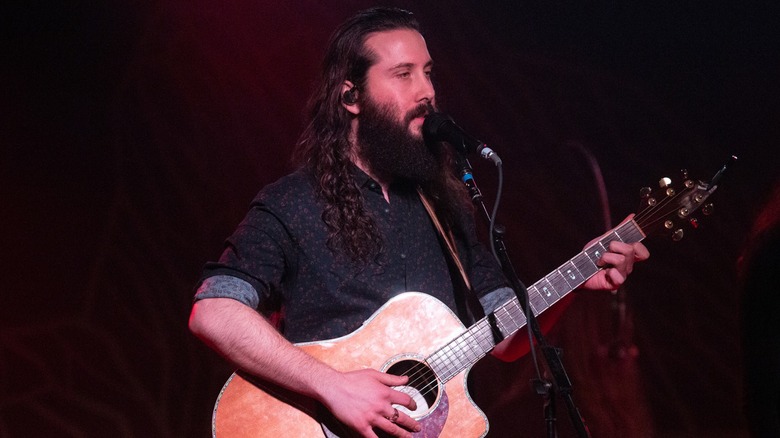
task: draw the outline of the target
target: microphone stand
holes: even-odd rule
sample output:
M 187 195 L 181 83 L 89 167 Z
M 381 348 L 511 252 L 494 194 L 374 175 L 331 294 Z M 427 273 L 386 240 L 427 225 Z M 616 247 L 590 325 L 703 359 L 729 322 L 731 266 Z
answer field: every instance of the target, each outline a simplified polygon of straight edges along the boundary
M 578 437 L 587 438 L 591 436 L 583 419 L 572 398 L 572 385 L 561 360 L 561 349 L 550 345 L 542 333 L 535 315 L 530 310 L 527 289 L 520 280 L 510 259 L 504 242 L 505 228 L 497 224 L 490 232 L 491 238 L 495 246 L 495 251 L 505 275 L 509 281 L 527 318 L 527 326 L 533 335 L 543 354 L 552 377 L 552 383 L 544 379 L 533 379 L 531 383 L 536 393 L 543 397 L 544 409 L 544 416 L 547 429 L 547 438 L 557 438 L 556 415 L 556 393 L 562 396 L 565 400 L 569 415 Z M 483 217 L 490 227 L 491 217 L 484 203 L 482 195 L 474 180 L 470 163 L 461 152 L 456 151 L 454 155 L 456 163 L 461 179 L 465 185 L 474 204 L 484 213 Z M 496 166 L 501 166 L 499 161 Z

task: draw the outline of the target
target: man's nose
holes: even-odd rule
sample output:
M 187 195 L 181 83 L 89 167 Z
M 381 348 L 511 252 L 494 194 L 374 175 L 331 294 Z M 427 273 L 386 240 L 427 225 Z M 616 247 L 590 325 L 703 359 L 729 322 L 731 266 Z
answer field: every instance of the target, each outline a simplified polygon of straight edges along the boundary
M 430 78 L 425 74 L 420 82 L 418 92 L 417 101 L 421 102 L 424 101 L 430 102 L 432 104 L 435 98 L 435 90 L 431 82 Z

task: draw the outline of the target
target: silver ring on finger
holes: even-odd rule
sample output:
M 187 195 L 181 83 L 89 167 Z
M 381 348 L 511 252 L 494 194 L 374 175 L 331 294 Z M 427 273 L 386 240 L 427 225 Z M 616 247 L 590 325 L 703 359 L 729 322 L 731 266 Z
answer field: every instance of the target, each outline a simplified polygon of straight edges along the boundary
M 399 416 L 399 412 L 397 408 L 393 408 L 394 410 L 392 417 L 388 418 L 389 421 L 395 424 Z

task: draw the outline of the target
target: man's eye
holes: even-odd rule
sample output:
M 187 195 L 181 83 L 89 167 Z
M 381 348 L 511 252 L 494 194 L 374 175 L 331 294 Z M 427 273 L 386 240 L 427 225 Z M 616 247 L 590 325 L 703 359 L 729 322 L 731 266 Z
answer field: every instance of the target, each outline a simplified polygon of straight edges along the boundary
M 408 72 L 403 72 L 398 74 L 398 77 L 405 78 L 406 78 L 410 76 L 410 73 Z

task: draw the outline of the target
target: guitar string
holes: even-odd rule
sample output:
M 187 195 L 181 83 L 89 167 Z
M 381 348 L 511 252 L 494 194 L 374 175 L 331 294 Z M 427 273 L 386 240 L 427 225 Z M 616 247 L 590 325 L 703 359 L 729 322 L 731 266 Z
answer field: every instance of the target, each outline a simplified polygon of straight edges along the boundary
M 433 364 L 418 362 L 409 369 L 406 374 L 410 379 L 400 390 L 413 398 L 417 394 L 425 398 L 460 372 L 452 374 L 454 370 L 464 369 L 455 356 L 456 351 L 467 351 L 467 363 L 473 365 L 489 351 L 481 348 L 474 354 L 473 345 L 474 331 L 484 330 L 484 318 L 468 329 L 454 341 L 430 355 L 425 360 L 429 362 L 441 362 L 446 376 L 446 381 L 434 371 Z M 641 229 L 656 225 L 674 210 L 668 209 L 670 204 L 688 191 L 680 191 L 664 198 L 655 206 L 643 210 L 635 215 L 634 220 Z M 611 241 L 616 240 L 625 241 L 618 232 L 628 232 L 627 236 L 641 240 L 641 233 L 633 227 L 627 226 L 621 226 L 598 242 L 605 250 Z M 523 314 L 518 312 L 519 307 L 514 300 L 510 300 L 495 311 L 501 310 L 508 316 L 516 327 L 515 331 L 525 326 L 527 322 L 517 323 L 514 316 Z M 561 296 L 547 275 L 543 280 L 547 280 L 560 299 L 573 289 L 568 281 L 564 278 L 570 290 Z M 539 291 L 535 289 L 547 306 L 544 310 L 555 303 L 548 303 Z M 505 308 L 510 304 L 515 304 L 510 311 Z M 503 321 L 499 319 L 504 328 L 508 332 Z M 574 267 L 581 271 L 580 267 L 575 264 Z M 589 256 L 585 258 L 593 263 Z
M 468 362 L 472 364 L 475 363 L 485 355 L 488 350 L 483 349 L 475 354 L 472 348 L 473 343 L 468 343 L 474 330 L 468 330 L 452 344 L 429 356 L 428 361 L 433 360 L 438 353 L 443 356 L 441 360 L 446 368 L 445 371 L 450 379 L 453 370 L 453 355 L 456 350 L 465 351 L 468 356 Z M 409 374 L 410 380 L 407 386 L 415 387 L 420 386 L 423 388 L 430 386 L 431 382 L 422 387 L 419 379 L 424 379 L 428 380 L 425 375 L 429 373 L 429 367 L 422 364 L 417 364 L 417 366 L 409 369 L 415 371 Z M 598 242 L 605 248 L 611 240 L 623 240 L 618 232 L 624 232 L 628 231 L 627 235 L 641 237 L 641 235 L 628 223 Z M 520 324 L 517 323 L 511 311 L 506 310 L 507 305 L 513 303 L 514 299 L 499 307 L 496 312 L 500 310 L 506 313 L 510 318 L 517 328 L 514 331 L 521 329 L 525 324 L 525 320 Z M 555 287 L 555 282 L 548 278 L 549 275 L 543 279 L 547 280 L 559 299 L 564 296 L 573 289 L 569 281 L 564 278 L 561 273 L 557 271 L 570 289 L 566 293 L 560 294 Z M 545 310 L 555 302 L 550 303 L 536 290 L 537 294 L 545 301 Z M 484 319 L 473 326 L 475 329 L 484 329 Z M 516 302 L 512 309 L 515 310 L 515 315 L 523 315 L 519 310 Z M 428 395 L 432 389 L 425 391 L 418 391 L 424 396 Z M 582 266 L 573 265 L 578 271 L 582 272 Z M 584 258 L 596 267 L 590 257 Z M 504 324 L 505 332 L 508 332 L 505 325 Z M 454 369 L 459 369 L 456 365 Z
M 481 320 L 457 339 L 454 343 L 449 344 L 435 353 L 428 357 L 429 361 L 435 360 L 437 355 L 442 356 L 439 360 L 446 367 L 447 379 L 448 381 L 452 373 L 454 369 L 461 369 L 453 361 L 455 351 L 460 351 L 466 353 L 469 364 L 474 364 L 486 354 L 488 350 L 482 348 L 476 353 L 474 353 L 473 344 L 469 342 L 473 336 L 474 329 L 480 329 L 485 330 L 485 321 Z M 425 389 L 441 379 L 431 379 L 425 375 L 428 374 L 437 375 L 432 369 L 421 363 L 419 363 L 409 369 L 413 372 L 407 374 L 409 377 L 409 381 L 402 392 L 412 395 L 406 388 L 411 387 L 416 389 L 424 397 L 436 388 Z M 512 320 L 516 327 L 515 331 L 525 325 L 525 321 L 521 324 L 517 324 L 511 312 L 506 310 L 506 305 L 513 302 L 509 302 L 501 306 L 496 310 L 503 310 Z M 605 248 L 604 242 L 608 242 L 612 240 L 622 240 L 618 234 L 614 232 L 599 242 Z M 546 277 L 545 278 L 560 299 L 567 294 L 561 295 L 555 287 L 553 282 Z M 547 301 L 537 290 L 537 294 L 545 301 L 545 310 L 554 303 L 547 303 Z M 520 310 L 518 305 L 513 306 L 517 316 L 523 313 L 516 313 Z M 573 289 L 566 279 L 564 279 L 569 287 L 569 292 Z M 617 229 L 623 231 L 622 228 L 626 228 L 630 231 L 629 225 Z M 581 267 L 574 266 L 581 272 Z M 588 256 L 587 260 L 593 263 Z M 426 382 L 424 386 L 421 383 Z M 434 380 L 429 382 L 426 380 Z
M 419 362 L 410 368 L 410 381 L 400 390 L 411 397 L 415 395 L 409 387 L 413 387 L 419 394 L 425 398 L 433 391 L 437 389 L 440 383 L 445 383 L 465 368 L 462 364 L 454 362 L 463 362 L 455 357 L 456 351 L 467 351 L 467 363 L 472 365 L 487 354 L 493 346 L 492 341 L 489 348 L 479 345 L 479 339 L 489 339 L 491 332 L 487 321 L 483 319 L 466 331 L 456 340 L 429 356 L 426 360 L 438 362 L 442 367 L 442 376 L 438 376 L 431 366 Z M 515 326 L 514 332 L 525 326 L 525 321 L 517 322 L 519 316 L 524 316 L 516 300 L 511 300 L 498 308 L 509 316 Z M 475 353 L 474 348 L 474 339 L 481 348 Z M 506 309 L 511 305 L 511 310 Z M 481 335 L 475 337 L 475 333 Z
M 466 331 L 458 338 L 438 351 L 430 355 L 426 360 L 433 363 L 429 366 L 423 363 L 418 363 L 411 367 L 408 374 L 410 381 L 400 390 L 410 396 L 415 395 L 409 387 L 416 389 L 419 394 L 425 397 L 438 388 L 438 383 L 445 383 L 465 368 L 461 362 L 455 355 L 457 351 L 466 352 L 467 362 L 472 365 L 484 357 L 494 345 L 490 342 L 489 349 L 479 344 L 479 339 L 488 339 L 491 332 L 486 320 L 482 319 Z M 507 314 L 515 325 L 514 332 L 525 326 L 525 320 L 518 324 L 516 316 L 524 316 L 515 300 L 511 300 L 498 308 Z M 432 369 L 434 364 L 438 364 L 442 367 L 440 376 Z M 473 339 L 477 341 L 476 346 L 482 347 L 475 352 Z M 514 304 L 510 311 L 506 308 L 511 304 Z M 482 334 L 475 337 L 475 333 Z
M 473 336 L 474 329 L 479 328 L 479 324 L 475 324 L 460 335 L 454 342 L 443 347 L 426 358 L 426 361 L 433 362 L 437 362 L 441 364 L 447 376 L 445 381 L 433 370 L 432 366 L 419 362 L 412 366 L 409 371 L 414 371 L 407 374 L 410 380 L 400 390 L 411 397 L 418 393 L 424 398 L 437 389 L 440 383 L 444 384 L 458 373 L 452 374 L 453 370 L 460 368 L 454 362 L 455 356 L 455 350 L 461 349 L 465 346 L 468 347 L 474 344 L 468 342 Z M 474 363 L 484 356 L 485 352 L 481 352 L 476 355 L 470 355 L 469 362 Z M 412 393 L 412 389 L 417 390 Z
M 693 192 L 693 189 L 690 190 L 676 191 L 671 196 L 667 196 L 661 199 L 656 206 L 647 208 L 635 216 L 636 221 L 647 222 L 647 225 L 641 227 L 646 228 L 657 225 L 658 223 L 662 221 L 671 213 L 677 210 L 678 204 L 670 205 L 679 198 L 689 193 L 689 191 Z M 685 206 L 680 204 L 680 208 Z

